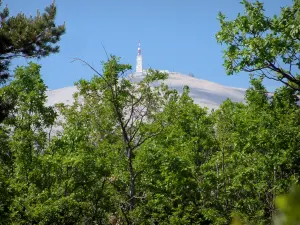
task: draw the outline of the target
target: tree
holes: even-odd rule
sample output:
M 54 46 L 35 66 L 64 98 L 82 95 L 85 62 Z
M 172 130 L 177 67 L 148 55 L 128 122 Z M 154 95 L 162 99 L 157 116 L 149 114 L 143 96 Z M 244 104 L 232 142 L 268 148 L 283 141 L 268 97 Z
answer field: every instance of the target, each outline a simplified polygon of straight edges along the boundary
M 140 201 L 143 191 L 138 188 L 137 183 L 144 170 L 137 170 L 137 162 L 136 158 L 139 151 L 145 143 L 161 133 L 165 126 L 159 114 L 168 98 L 168 89 L 164 86 L 150 87 L 153 82 L 165 79 L 167 74 L 152 70 L 138 83 L 132 82 L 124 76 L 131 69 L 130 65 L 119 63 L 119 58 L 112 56 L 103 65 L 103 73 L 99 72 L 85 62 L 96 74 L 91 81 L 84 80 L 80 80 L 77 84 L 79 91 L 79 96 L 83 102 L 79 104 L 77 110 L 87 112 L 92 123 L 90 125 L 94 130 L 90 137 L 96 146 L 103 146 L 105 155 L 112 160 L 111 166 L 112 173 L 114 177 L 111 184 L 114 190 L 115 204 L 123 221 L 129 224 L 135 223 L 131 214 L 134 210 Z
M 299 129 L 300 125 L 298 117 L 300 106 L 296 103 L 299 99 L 300 87 L 300 1 L 294 0 L 292 6 L 282 8 L 279 16 L 268 17 L 264 15 L 263 3 L 257 1 L 253 3 L 243 0 L 242 3 L 245 7 L 245 15 L 238 15 L 233 21 L 227 21 L 225 15 L 220 12 L 218 17 L 222 29 L 216 34 L 217 42 L 226 45 L 224 52 L 224 66 L 228 75 L 242 71 L 250 73 L 252 87 L 246 91 L 246 105 L 229 101 L 224 102 L 215 113 L 216 138 L 220 147 L 219 152 L 212 157 L 211 162 L 206 164 L 202 169 L 211 170 L 215 168 L 216 172 L 207 173 L 207 182 L 204 182 L 204 194 L 207 195 L 205 203 L 208 209 L 206 215 L 218 224 L 227 223 L 233 215 L 241 218 L 244 223 L 263 224 L 270 223 L 276 213 L 275 200 L 278 194 L 286 193 L 292 185 L 299 182 L 299 169 L 297 161 L 299 160 Z M 276 89 L 273 95 L 266 95 L 267 91 L 262 84 L 264 78 L 270 79 L 281 82 L 284 86 Z M 290 209 L 281 202 L 281 206 L 288 214 Z M 217 182 L 216 188 L 210 184 L 210 180 Z M 259 79 L 253 79 L 256 75 Z M 209 201 L 210 197 L 214 201 Z
M 6 202 L 8 206 L 1 208 L 5 210 L 9 209 L 9 212 L 3 212 L 13 221 L 20 223 L 26 222 L 29 223 L 34 222 L 34 217 L 32 214 L 33 202 L 36 202 L 36 197 L 40 191 L 44 189 L 45 183 L 41 162 L 41 158 L 47 145 L 48 136 L 46 131 L 54 122 L 56 115 L 52 107 L 45 106 L 46 98 L 46 87 L 40 76 L 40 66 L 30 62 L 29 67 L 18 67 L 15 71 L 15 78 L 11 83 L 0 90 L 0 95 L 2 99 L 14 99 L 15 103 L 14 111 L 10 111 L 8 116 L 1 125 L 1 136 L 6 135 L 7 141 L 1 140 L 2 144 L 6 144 L 0 150 L 1 159 L 0 163 L 2 169 L 0 175 L 3 175 L 2 171 L 5 171 L 5 178 L 2 182 L 7 185 L 6 190 L 9 194 Z
M 219 149 L 201 169 L 204 177 L 202 185 L 204 204 L 204 214 L 216 224 L 228 224 L 232 216 L 239 216 L 247 224 L 270 224 L 276 211 L 274 202 L 277 195 L 287 192 L 292 184 L 298 183 L 300 175 L 298 163 L 300 155 L 299 151 L 299 141 L 300 121 L 298 117 L 300 108 L 297 104 L 296 91 L 289 87 L 282 87 L 277 89 L 273 96 L 268 96 L 262 83 L 262 79 L 251 79 L 252 86 L 246 92 L 246 104 L 240 103 L 234 103 L 229 100 L 225 101 L 214 113 L 215 120 L 216 140 L 219 145 Z
M 247 0 L 243 0 L 242 3 L 245 7 L 245 14 L 236 16 L 238 17 L 231 21 L 226 21 L 225 15 L 220 12 L 218 19 L 221 25 L 221 30 L 216 34 L 216 38 L 219 43 L 227 45 L 224 51 L 224 66 L 228 75 L 242 71 L 247 72 L 280 82 L 300 92 L 300 75 L 299 71 L 300 67 L 300 0 L 294 0 L 292 6 L 288 7 L 283 7 L 279 16 L 268 17 L 264 15 L 263 3 L 257 2 L 251 3 Z
M 206 161 L 210 159 L 214 151 L 213 127 L 212 118 L 207 112 L 207 110 L 194 103 L 191 97 L 189 97 L 189 87 L 184 87 L 182 95 L 178 95 L 176 90 L 161 113 L 167 126 L 160 135 L 154 138 L 143 147 L 137 156 L 139 168 L 144 170 L 139 181 L 139 186 L 141 186 L 144 193 L 143 204 L 139 204 L 136 214 L 140 221 L 140 224 L 209 224 L 209 221 L 204 218 L 201 211 L 203 203 L 201 197 L 201 179 L 200 168 Z
M 62 126 L 64 130 L 63 134 L 53 134 L 51 140 L 48 132 L 54 123 L 57 115 L 53 107 L 45 106 L 47 96 L 46 92 L 47 88 L 40 76 L 40 66 L 30 62 L 29 67 L 18 67 L 15 71 L 15 79 L 8 85 L 0 90 L 0 96 L 4 99 L 15 99 L 15 107 L 1 125 L 0 130 L 0 176 L 1 180 L 0 185 L 1 194 L 0 205 L 0 224 L 72 224 L 79 223 L 88 224 L 92 223 L 105 224 L 105 212 L 111 208 L 108 200 L 110 196 L 105 185 L 110 174 L 106 168 L 107 160 L 101 156 L 102 151 L 88 141 L 92 126 L 86 126 L 89 120 L 88 114 L 76 113 L 76 104 L 69 109 L 60 108 L 65 120 Z
M 56 26 L 55 21 L 56 11 L 56 7 L 54 1 L 50 6 L 45 8 L 45 13 L 41 14 L 38 12 L 36 17 L 26 17 L 24 13 L 20 13 L 14 17 L 9 17 L 9 10 L 7 6 L 0 11 L 0 84 L 3 84 L 9 77 L 9 67 L 12 60 L 18 57 L 35 58 L 40 58 L 45 57 L 52 53 L 57 53 L 59 50 L 59 46 L 55 44 L 60 40 L 60 38 L 65 32 L 65 25 Z M 0 122 L 5 118 L 13 106 L 11 100 L 5 102 L 0 98 Z M 0 8 L 2 5 L 2 1 L 0 1 Z
M 60 123 L 62 130 L 58 130 L 52 137 L 50 142 L 40 158 L 41 164 L 39 173 L 43 174 L 42 179 L 44 186 L 40 189 L 36 190 L 37 197 L 32 198 L 35 202 L 26 209 L 30 212 L 31 219 L 40 224 L 107 224 L 108 219 L 107 214 L 111 211 L 111 194 L 107 188 L 109 181 L 110 173 L 109 160 L 103 156 L 103 149 L 104 145 L 97 146 L 91 139 L 94 132 L 90 116 L 85 110 L 78 111 L 79 104 L 75 104 L 69 107 L 60 105 L 58 107 L 64 121 Z
M 12 162 L 11 151 L 10 151 L 8 139 L 9 139 L 8 134 L 8 130 L 2 125 L 0 125 L 0 147 L 1 145 L 0 152 L 0 222 L 1 220 L 0 225 L 9 223 L 7 222 L 9 217 L 9 208 L 11 199 L 8 180 L 9 180 L 12 168 Z

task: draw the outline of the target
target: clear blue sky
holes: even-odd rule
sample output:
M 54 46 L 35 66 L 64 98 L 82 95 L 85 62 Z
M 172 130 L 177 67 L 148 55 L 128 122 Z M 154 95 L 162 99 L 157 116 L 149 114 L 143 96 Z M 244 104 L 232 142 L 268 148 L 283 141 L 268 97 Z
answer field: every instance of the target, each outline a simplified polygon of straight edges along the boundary
M 73 85 L 73 83 L 81 78 L 90 79 L 94 74 L 90 69 L 78 62 L 70 63 L 74 57 L 79 57 L 87 61 L 97 68 L 101 69 L 100 61 L 106 60 L 105 52 L 102 47 L 102 43 L 108 52 L 121 57 L 122 62 L 129 63 L 135 67 L 138 40 L 141 41 L 144 68 L 165 69 L 185 73 L 192 73 L 197 77 L 230 86 L 248 88 L 249 77 L 242 74 L 230 77 L 226 76 L 222 63 L 222 47 L 215 41 L 215 35 L 219 28 L 219 24 L 216 18 L 220 10 L 233 20 L 239 12 L 243 13 L 243 8 L 239 0 L 187 0 L 183 1 L 165 0 L 91 0 L 87 1 L 71 0 L 56 0 L 58 12 L 57 17 L 57 24 L 62 24 L 65 20 L 67 30 L 60 43 L 61 48 L 60 53 L 52 55 L 36 62 L 42 65 L 42 75 L 45 82 L 50 89 L 55 89 Z M 51 4 L 52 0 L 3 0 L 3 5 L 8 4 L 12 16 L 21 11 L 28 15 L 35 15 L 38 8 L 42 12 L 46 5 Z M 264 0 L 267 15 L 272 15 L 279 12 L 281 6 L 291 5 L 293 0 Z M 15 60 L 12 67 L 24 63 L 24 60 Z M 270 81 L 265 84 L 272 90 L 275 84 Z

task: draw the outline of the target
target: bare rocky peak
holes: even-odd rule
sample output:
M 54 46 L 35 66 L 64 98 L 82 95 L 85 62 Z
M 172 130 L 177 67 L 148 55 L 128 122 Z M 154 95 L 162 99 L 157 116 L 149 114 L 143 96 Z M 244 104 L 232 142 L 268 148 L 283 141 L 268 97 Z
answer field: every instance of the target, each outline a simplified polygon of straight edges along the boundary
M 229 97 L 232 101 L 239 102 L 244 101 L 245 89 L 225 86 L 212 82 L 206 80 L 202 80 L 188 75 L 184 75 L 176 72 L 162 71 L 163 72 L 167 72 L 169 75 L 168 79 L 163 82 L 168 85 L 170 89 L 176 89 L 180 93 L 182 93 L 183 86 L 188 85 L 190 88 L 190 96 L 194 99 L 195 103 L 208 108 L 212 109 L 218 108 L 221 103 Z M 75 86 L 52 90 L 47 91 L 48 99 L 47 105 L 53 105 L 59 103 L 72 104 L 73 100 L 73 95 L 77 90 Z M 130 74 L 130 79 L 137 82 L 143 78 L 144 74 Z

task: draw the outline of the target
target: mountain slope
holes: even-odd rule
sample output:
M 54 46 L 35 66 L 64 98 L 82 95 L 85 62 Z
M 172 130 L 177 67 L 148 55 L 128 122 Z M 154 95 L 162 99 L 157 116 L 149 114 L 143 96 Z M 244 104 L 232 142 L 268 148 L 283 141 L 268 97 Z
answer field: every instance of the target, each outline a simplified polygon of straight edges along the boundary
M 172 72 L 169 72 L 169 78 L 163 82 L 169 86 L 169 88 L 178 90 L 180 94 L 184 85 L 190 86 L 190 96 L 194 99 L 195 103 L 199 104 L 201 106 L 207 107 L 211 109 L 216 108 L 225 100 L 229 97 L 232 101 L 239 102 L 244 100 L 245 89 L 225 86 L 212 82 L 195 78 L 190 76 Z M 74 101 L 72 96 L 77 90 L 75 86 L 53 90 L 47 91 L 48 99 L 47 105 L 53 105 L 57 103 L 61 103 L 70 104 Z M 137 82 L 142 79 L 143 75 L 133 74 L 130 78 L 132 81 Z

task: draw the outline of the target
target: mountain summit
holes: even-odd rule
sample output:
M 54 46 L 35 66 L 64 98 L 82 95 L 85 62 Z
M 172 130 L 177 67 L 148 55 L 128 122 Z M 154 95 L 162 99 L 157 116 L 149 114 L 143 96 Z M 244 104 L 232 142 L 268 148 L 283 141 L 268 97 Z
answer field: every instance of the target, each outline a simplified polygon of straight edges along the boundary
M 203 107 L 208 107 L 209 109 L 213 109 L 217 108 L 222 102 L 228 98 L 236 102 L 240 102 L 244 100 L 245 89 L 229 87 L 225 86 L 215 83 L 204 80 L 198 79 L 192 76 L 188 75 L 181 74 L 176 72 L 170 72 L 167 70 L 162 70 L 159 72 L 164 72 L 168 74 L 168 79 L 162 82 L 168 85 L 170 89 L 176 89 L 180 93 L 182 93 L 183 88 L 186 84 L 190 89 L 190 95 L 194 100 L 198 104 Z M 71 104 L 73 101 L 73 95 L 76 91 L 76 87 L 67 87 L 61 89 L 49 91 L 47 92 L 48 96 L 48 100 L 47 105 L 53 105 L 59 103 Z M 135 73 L 129 75 L 129 78 L 131 81 L 138 82 L 143 79 L 148 70 L 143 68 L 143 62 L 141 46 L 139 41 L 137 52 L 136 65 L 136 69 Z
M 191 76 L 182 74 L 175 72 L 161 71 L 163 72 L 167 72 L 170 76 L 163 82 L 168 85 L 170 89 L 176 89 L 180 93 L 182 93 L 183 88 L 186 84 L 190 89 L 190 95 L 196 103 L 203 107 L 207 107 L 210 109 L 214 109 L 218 108 L 221 103 L 228 98 L 236 102 L 240 102 L 244 100 L 245 89 L 225 86 L 212 82 L 206 80 L 202 80 Z M 47 105 L 53 105 L 57 103 L 61 103 L 70 104 L 73 102 L 73 95 L 78 89 L 74 86 L 59 89 L 47 91 L 48 98 Z M 136 76 L 135 77 L 135 73 L 130 79 L 137 81 L 142 80 L 143 75 Z

